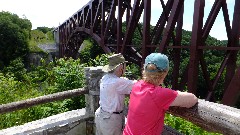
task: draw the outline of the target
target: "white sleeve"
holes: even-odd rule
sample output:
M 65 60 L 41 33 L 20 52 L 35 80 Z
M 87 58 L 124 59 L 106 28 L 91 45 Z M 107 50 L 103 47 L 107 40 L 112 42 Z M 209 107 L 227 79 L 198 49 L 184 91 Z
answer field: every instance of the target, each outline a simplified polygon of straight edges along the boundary
M 133 84 L 137 81 L 135 80 L 129 80 L 128 78 L 124 78 L 122 77 L 120 78 L 119 78 L 116 84 L 116 89 L 118 93 L 123 94 L 130 94 L 130 93 L 132 89 Z

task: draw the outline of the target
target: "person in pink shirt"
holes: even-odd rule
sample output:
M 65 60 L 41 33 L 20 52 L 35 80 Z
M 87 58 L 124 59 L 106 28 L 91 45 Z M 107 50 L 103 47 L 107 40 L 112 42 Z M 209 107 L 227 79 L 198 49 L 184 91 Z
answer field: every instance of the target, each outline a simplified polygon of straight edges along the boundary
M 189 108 L 195 105 L 198 101 L 197 97 L 192 93 L 176 91 L 169 88 L 165 88 L 161 86 L 165 78 L 168 73 L 169 67 L 169 61 L 167 56 L 163 54 L 159 53 L 152 53 L 147 56 L 145 60 L 144 69 L 142 75 L 142 79 L 135 83 L 130 94 L 129 107 L 127 118 L 127 122 L 123 131 L 123 135 L 160 135 L 163 129 L 165 112 L 169 109 L 169 106 L 176 106 L 185 107 Z

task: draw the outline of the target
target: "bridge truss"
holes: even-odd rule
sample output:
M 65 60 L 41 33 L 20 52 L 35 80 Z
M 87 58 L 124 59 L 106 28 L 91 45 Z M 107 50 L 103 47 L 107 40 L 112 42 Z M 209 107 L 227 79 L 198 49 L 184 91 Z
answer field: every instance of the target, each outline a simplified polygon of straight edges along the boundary
M 163 9 L 154 28 L 151 27 L 151 16 L 154 14 L 151 11 L 152 0 L 91 0 L 62 24 L 57 29 L 59 36 L 59 45 L 60 57 L 71 57 L 76 58 L 79 49 L 84 39 L 90 37 L 95 40 L 98 45 L 103 49 L 105 53 L 122 53 L 126 59 L 141 66 L 145 57 L 152 52 L 160 52 L 165 53 L 170 52 L 169 57 L 172 62 L 172 88 L 182 90 L 187 86 L 188 91 L 197 94 L 199 90 L 197 86 L 200 72 L 206 84 L 206 88 L 199 91 L 205 91 L 205 100 L 214 100 L 214 93 L 219 85 L 220 79 L 225 72 L 224 81 L 224 88 L 221 101 L 224 104 L 232 106 L 237 102 L 240 92 L 240 65 L 237 65 L 240 47 L 239 45 L 240 29 L 240 0 L 235 0 L 234 10 L 232 23 L 230 22 L 228 6 L 226 0 L 215 0 L 204 24 L 204 14 L 205 0 L 195 0 L 193 18 L 188 19 L 193 19 L 191 40 L 187 45 L 182 43 L 182 33 L 184 9 L 185 5 L 183 0 L 169 0 L 166 2 L 159 0 L 159 6 Z M 228 41 L 226 45 L 207 45 L 206 41 L 220 11 L 223 15 Z M 205 58 L 208 52 L 214 51 L 221 51 L 222 56 L 215 57 L 221 57 L 222 61 L 217 73 L 213 78 L 210 78 L 209 68 L 208 66 L 209 62 Z M 134 31 L 139 31 L 142 41 L 139 45 L 134 44 Z M 182 63 L 181 57 L 187 51 L 188 62 L 185 61 L 185 67 L 181 67 Z

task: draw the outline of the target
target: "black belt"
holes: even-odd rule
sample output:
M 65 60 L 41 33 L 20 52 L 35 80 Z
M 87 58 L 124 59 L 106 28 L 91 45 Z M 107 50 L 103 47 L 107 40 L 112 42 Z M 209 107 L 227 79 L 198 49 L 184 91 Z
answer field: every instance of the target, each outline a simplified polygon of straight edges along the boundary
M 113 114 L 119 114 L 123 113 L 123 110 L 119 112 L 113 112 Z M 108 112 L 106 111 L 105 111 L 101 108 L 99 108 L 105 112 Z
M 120 114 L 124 112 L 122 111 L 118 112 L 113 112 L 113 114 Z

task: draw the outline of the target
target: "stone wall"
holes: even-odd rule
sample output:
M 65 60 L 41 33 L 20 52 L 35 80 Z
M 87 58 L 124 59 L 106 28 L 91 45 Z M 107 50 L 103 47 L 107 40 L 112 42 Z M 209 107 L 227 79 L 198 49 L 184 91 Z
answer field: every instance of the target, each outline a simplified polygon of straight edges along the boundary
M 30 67 L 30 65 L 40 66 L 41 64 L 40 60 L 43 58 L 45 59 L 46 58 L 50 59 L 48 60 L 51 61 L 51 57 L 47 54 L 41 53 L 30 53 L 28 56 L 28 67 Z
M 42 58 L 46 60 L 47 63 L 54 61 L 55 61 L 55 58 L 59 58 L 59 49 L 57 45 L 58 44 L 42 44 L 37 46 L 42 49 L 45 52 L 34 53 L 30 53 L 28 56 L 28 68 L 31 64 L 32 65 L 38 66 L 42 64 L 41 63 L 40 61 Z
M 78 109 L 80 110 L 75 110 L 67 112 L 52 116 L 39 120 L 30 122 L 23 125 L 13 127 L 1 130 L 0 135 L 86 135 L 86 121 L 93 119 L 87 114 L 85 109 Z

